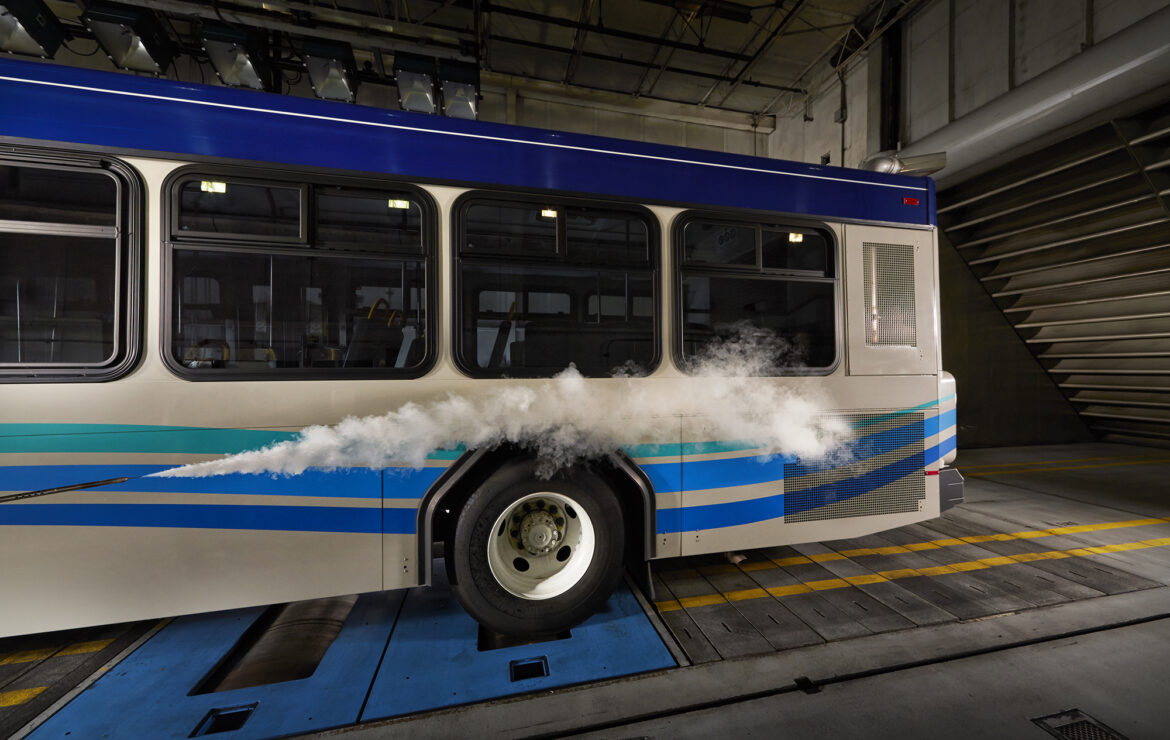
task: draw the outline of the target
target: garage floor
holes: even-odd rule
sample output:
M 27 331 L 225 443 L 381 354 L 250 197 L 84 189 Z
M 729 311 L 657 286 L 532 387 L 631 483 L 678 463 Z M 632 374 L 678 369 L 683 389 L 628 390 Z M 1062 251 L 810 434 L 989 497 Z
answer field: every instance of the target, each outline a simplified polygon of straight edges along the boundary
M 646 737 L 776 736 L 780 727 L 788 737 L 1085 737 L 1162 738 L 1170 734 L 1170 579 L 1170 451 L 1112 444 L 1090 444 L 960 451 L 959 467 L 967 478 L 966 502 L 940 519 L 862 539 L 742 553 L 748 558 L 735 567 L 723 558 L 693 558 L 656 564 L 657 611 L 693 665 L 623 679 L 324 733 L 313 737 Z
M 1170 721 L 1165 689 L 1170 680 L 1170 451 L 1117 445 L 1096 444 L 961 451 L 959 465 L 967 479 L 966 503 L 937 520 L 855 540 L 751 551 L 736 565 L 719 556 L 656 562 L 656 602 L 645 610 L 681 666 L 534 692 L 517 682 L 514 696 L 343 727 L 303 737 L 558 737 L 704 737 L 730 733 L 774 736 L 779 726 L 792 736 L 1029 737 L 1166 737 Z M 0 738 L 17 732 L 64 694 L 105 672 L 100 669 L 153 626 L 141 624 L 0 641 Z M 439 677 L 451 669 L 436 662 L 429 670 Z

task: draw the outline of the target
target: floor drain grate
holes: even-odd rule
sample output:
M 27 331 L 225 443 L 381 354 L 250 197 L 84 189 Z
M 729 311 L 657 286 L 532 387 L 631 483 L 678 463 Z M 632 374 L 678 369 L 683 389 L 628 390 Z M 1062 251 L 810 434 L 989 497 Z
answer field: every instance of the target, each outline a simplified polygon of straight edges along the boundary
M 1061 713 L 1035 719 L 1031 721 L 1054 736 L 1066 740 L 1127 740 L 1127 738 L 1096 719 L 1077 709 L 1073 709 Z

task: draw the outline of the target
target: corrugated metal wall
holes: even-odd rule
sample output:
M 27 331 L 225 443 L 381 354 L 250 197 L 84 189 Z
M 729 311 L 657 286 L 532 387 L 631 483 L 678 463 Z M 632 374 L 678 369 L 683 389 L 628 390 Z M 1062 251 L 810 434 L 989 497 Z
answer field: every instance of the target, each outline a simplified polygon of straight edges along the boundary
M 940 226 L 1031 351 L 1095 435 L 1105 440 L 1170 445 L 1170 112 L 1170 100 L 1136 115 L 1110 121 L 940 193 Z

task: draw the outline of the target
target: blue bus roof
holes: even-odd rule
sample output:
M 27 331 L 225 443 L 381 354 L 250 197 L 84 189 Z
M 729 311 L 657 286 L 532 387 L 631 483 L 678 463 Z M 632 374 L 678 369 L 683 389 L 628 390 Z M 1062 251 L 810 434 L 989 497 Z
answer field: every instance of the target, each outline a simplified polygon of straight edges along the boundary
M 0 137 L 13 140 L 47 141 L 171 157 L 228 159 L 386 174 L 409 180 L 557 191 L 704 207 L 748 208 L 825 218 L 927 226 L 935 224 L 934 184 L 929 178 L 901 176 L 499 124 L 455 119 L 237 89 L 73 68 L 47 63 L 0 58 Z

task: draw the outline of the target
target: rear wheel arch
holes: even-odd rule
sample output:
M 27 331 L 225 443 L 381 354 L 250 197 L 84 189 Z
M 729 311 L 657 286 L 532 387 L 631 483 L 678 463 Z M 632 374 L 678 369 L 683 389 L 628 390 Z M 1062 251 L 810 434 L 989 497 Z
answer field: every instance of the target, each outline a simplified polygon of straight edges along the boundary
M 419 585 L 432 583 L 432 552 L 434 543 L 447 541 L 453 536 L 458 514 L 470 496 L 496 472 L 516 460 L 532 460 L 535 456 L 533 452 L 513 445 L 503 445 L 497 448 L 468 450 L 437 479 L 420 502 L 416 527 L 418 533 Z M 656 555 L 656 507 L 653 487 L 646 475 L 625 453 L 618 451 L 607 458 L 584 461 L 579 464 L 588 466 L 592 472 L 605 479 L 618 498 L 625 523 L 626 565 L 634 567 L 651 559 Z

